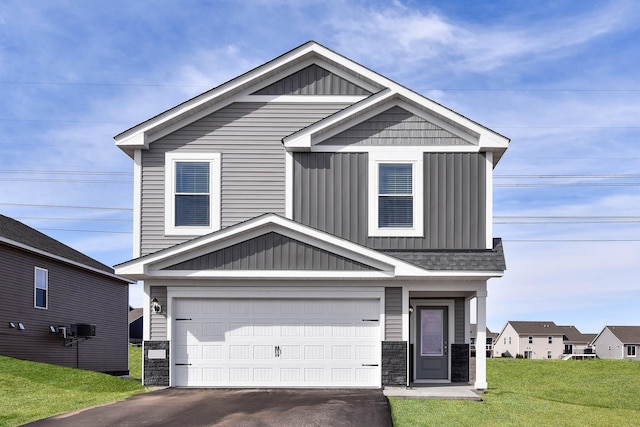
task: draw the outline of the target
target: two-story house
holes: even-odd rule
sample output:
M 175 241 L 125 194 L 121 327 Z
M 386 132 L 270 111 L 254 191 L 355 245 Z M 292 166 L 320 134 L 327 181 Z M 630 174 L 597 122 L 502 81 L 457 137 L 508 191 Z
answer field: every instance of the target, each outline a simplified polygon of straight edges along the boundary
M 144 384 L 216 387 L 365 387 L 469 381 L 469 330 L 472 303 L 477 313 L 478 341 L 485 342 L 487 279 L 503 276 L 505 265 L 501 241 L 492 237 L 492 171 L 509 145 L 509 139 L 316 43 L 310 41 L 242 75 L 162 113 L 114 137 L 117 145 L 134 160 L 134 259 L 116 266 L 117 274 L 144 282 Z M 476 358 L 476 388 L 487 388 L 484 352 Z

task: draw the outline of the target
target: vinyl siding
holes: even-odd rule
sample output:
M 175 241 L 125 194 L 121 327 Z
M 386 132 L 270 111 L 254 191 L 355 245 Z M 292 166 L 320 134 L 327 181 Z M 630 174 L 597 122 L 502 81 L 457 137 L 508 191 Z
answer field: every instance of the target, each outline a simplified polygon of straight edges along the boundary
M 414 145 L 435 146 L 469 145 L 473 144 L 446 130 L 400 107 L 396 106 L 352 127 L 345 131 L 322 142 L 321 145 L 356 145 L 379 146 Z
M 455 318 L 455 339 L 453 343 L 461 344 L 465 343 L 465 298 L 455 298 L 454 302 Z
M 271 232 L 244 242 L 166 268 L 166 270 L 272 270 L 325 270 L 340 271 L 371 270 L 374 269 L 358 262 L 331 253 L 327 251 L 273 232 Z
M 370 95 L 370 92 L 356 85 L 341 77 L 336 75 L 317 65 L 313 64 L 251 94 L 254 95 Z
M 49 258 L 0 244 L 0 342 L 0 354 L 23 359 L 103 372 L 123 373 L 128 371 L 128 284 L 68 265 Z M 49 326 L 69 326 L 76 323 L 90 323 L 96 325 L 96 337 L 70 346 L 64 346 L 64 341 L 58 334 L 49 332 Z M 48 309 L 34 308 L 34 268 L 37 266 L 48 270 Z M 10 322 L 23 323 L 26 328 L 22 331 L 7 326 Z
M 304 224 L 336 235 L 374 249 L 484 249 L 486 243 L 485 172 L 485 158 L 483 154 L 473 153 L 424 153 L 424 237 L 369 237 L 367 224 L 368 218 L 368 155 L 364 153 L 294 153 L 293 219 Z
M 269 212 L 283 215 L 285 208 L 285 151 L 281 142 L 282 138 L 327 116 L 349 105 L 348 104 L 244 103 L 234 103 L 151 144 L 150 150 L 142 151 L 141 249 L 142 256 L 187 240 L 193 236 L 164 236 L 164 172 L 165 153 L 170 151 L 191 152 L 221 152 L 221 224 L 223 228 Z
M 387 287 L 385 290 L 385 341 L 402 341 L 402 288 L 398 287 Z
M 152 299 L 157 298 L 159 303 L 162 307 L 162 311 L 158 313 L 151 313 L 150 326 L 150 340 L 167 340 L 167 290 L 165 286 L 152 286 L 150 289 L 150 295 Z

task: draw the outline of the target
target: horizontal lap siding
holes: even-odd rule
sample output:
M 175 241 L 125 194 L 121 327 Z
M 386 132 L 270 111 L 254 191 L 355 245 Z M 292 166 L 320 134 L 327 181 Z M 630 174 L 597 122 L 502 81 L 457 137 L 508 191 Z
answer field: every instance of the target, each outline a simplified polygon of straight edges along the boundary
M 266 213 L 285 214 L 285 151 L 281 142 L 282 138 L 327 116 L 349 105 L 348 104 L 244 103 L 234 103 L 153 143 L 149 151 L 143 151 L 142 167 L 141 248 L 142 256 L 182 242 L 190 237 L 165 237 L 164 232 L 164 154 L 169 151 L 192 152 L 213 152 L 222 153 L 221 181 L 221 227 L 226 227 Z
M 486 226 L 485 190 L 485 158 L 483 154 L 471 153 L 424 153 L 424 237 L 368 237 L 368 157 L 366 153 L 294 153 L 294 181 L 293 196 L 294 220 L 375 249 L 484 249 Z
M 402 288 L 393 288 L 387 287 L 385 290 L 385 341 L 402 341 Z
M 150 289 L 150 295 L 152 299 L 156 298 L 161 306 L 162 310 L 158 313 L 151 313 L 150 330 L 150 340 L 167 340 L 167 303 L 168 300 L 167 295 L 167 288 L 163 286 L 152 286 Z
M 104 372 L 128 372 L 128 284 L 114 280 L 43 257 L 0 244 L 0 346 L 0 354 L 23 359 Z M 73 346 L 64 347 L 64 341 L 58 334 L 49 332 L 49 326 L 69 326 L 76 323 L 90 323 L 96 325 L 96 337 Z M 48 309 L 34 308 L 34 268 L 37 266 L 48 270 Z M 8 327 L 9 322 L 24 323 L 24 331 Z

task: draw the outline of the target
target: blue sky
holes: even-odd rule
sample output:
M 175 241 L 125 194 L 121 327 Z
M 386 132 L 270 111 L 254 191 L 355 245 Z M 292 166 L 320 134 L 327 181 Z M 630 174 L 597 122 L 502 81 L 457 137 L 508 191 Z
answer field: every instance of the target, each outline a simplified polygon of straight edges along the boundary
M 584 332 L 597 332 L 606 324 L 640 324 L 640 71 L 640 3 L 635 1 L 400 1 L 388 2 L 366 1 L 120 1 L 3 0 L 0 10 L 0 213 L 16 218 L 110 266 L 131 258 L 132 202 L 132 161 L 114 145 L 113 135 L 312 39 L 512 139 L 510 148 L 495 170 L 494 235 L 504 238 L 508 270 L 503 278 L 489 282 L 488 326 L 499 331 L 507 320 L 552 320 L 559 324 L 574 324 Z M 131 287 L 131 304 L 141 305 L 140 286 Z

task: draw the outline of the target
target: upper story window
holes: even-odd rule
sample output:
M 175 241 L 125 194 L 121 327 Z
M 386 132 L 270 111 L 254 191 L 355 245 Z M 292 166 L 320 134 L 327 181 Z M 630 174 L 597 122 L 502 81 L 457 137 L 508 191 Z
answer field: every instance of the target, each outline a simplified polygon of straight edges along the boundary
M 531 344 L 533 343 L 533 338 L 532 336 L 528 336 L 528 343 Z
M 369 157 L 369 236 L 412 236 L 419 237 L 423 236 L 423 185 L 422 180 L 423 152 L 410 153 L 396 152 L 370 152 Z
M 201 235 L 220 229 L 220 165 L 221 157 L 219 153 L 166 153 L 165 160 L 165 235 Z
M 48 270 L 39 267 L 35 267 L 34 272 L 34 307 L 44 309 L 48 308 Z
M 548 336 L 548 344 L 552 344 L 553 342 L 553 338 L 552 336 Z

